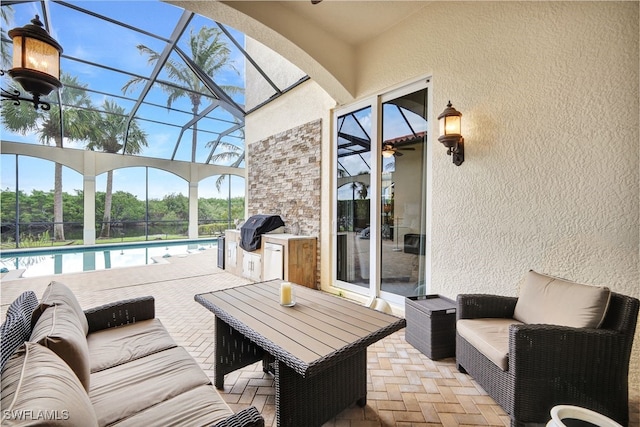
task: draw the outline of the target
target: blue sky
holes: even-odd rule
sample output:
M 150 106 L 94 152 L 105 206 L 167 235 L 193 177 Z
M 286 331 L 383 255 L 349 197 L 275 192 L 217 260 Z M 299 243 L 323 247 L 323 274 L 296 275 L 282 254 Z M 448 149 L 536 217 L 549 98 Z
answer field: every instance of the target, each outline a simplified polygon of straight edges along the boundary
M 164 41 L 107 22 L 50 1 L 51 35 L 63 46 L 65 55 L 123 70 L 138 75 L 149 76 L 153 67 L 135 46 L 142 44 L 158 52 L 164 49 Z M 152 88 L 145 100 L 158 106 L 142 105 L 136 115 L 153 121 L 137 121 L 147 134 L 149 146 L 139 155 L 169 159 L 177 143 L 180 141 L 175 160 L 191 161 L 191 130 L 186 130 L 180 139 L 180 128 L 161 124 L 167 122 L 182 126 L 191 119 L 191 103 L 186 98 L 175 101 L 172 107 L 181 111 L 169 111 L 165 108 L 167 95 L 158 88 Z M 72 2 L 74 5 L 163 37 L 169 38 L 183 12 L 181 8 L 153 0 L 141 1 L 111 1 Z M 76 76 L 81 83 L 101 92 L 123 95 L 122 87 L 132 77 L 84 63 L 63 58 L 60 63 L 62 72 Z M 53 163 L 21 156 L 19 167 L 20 188 L 30 193 L 31 189 L 51 190 L 53 186 Z M 204 162 L 210 151 L 204 143 L 216 138 L 217 134 L 233 125 L 233 115 L 219 108 L 211 114 L 220 120 L 204 119 L 199 122 L 197 161 Z M 244 87 L 245 61 L 241 53 L 231 42 L 226 42 L 231 51 L 231 66 L 214 77 L 217 84 Z M 114 189 L 126 190 L 141 198 L 145 196 L 144 168 L 131 168 L 115 170 Z M 170 174 L 152 170 L 151 174 L 162 184 L 150 187 L 150 197 L 157 198 L 170 193 L 188 194 L 188 183 Z M 13 5 L 13 21 L 8 28 L 25 25 L 37 14 L 43 17 L 40 2 Z M 1 189 L 13 189 L 15 184 L 15 156 L 2 155 Z M 177 45 L 188 54 L 192 51 L 187 43 L 190 31 L 198 31 L 203 25 L 215 27 L 215 23 L 196 14 Z M 71 193 L 82 188 L 82 177 L 66 167 L 63 176 L 64 191 Z M 214 189 L 215 176 L 200 183 L 199 192 L 201 197 L 227 197 L 228 189 L 225 184 L 220 194 Z M 3 140 L 39 144 L 37 134 L 17 135 L 2 128 Z M 128 112 L 136 102 L 100 94 L 91 94 L 93 103 L 98 106 L 106 99 L 114 100 Z M 244 196 L 243 181 L 236 177 L 232 182 L 232 196 Z M 222 140 L 241 147 L 244 139 L 239 131 Z M 104 191 L 107 174 L 97 177 L 97 191 Z M 226 27 L 240 43 L 244 44 L 244 35 L 230 27 Z M 65 140 L 65 147 L 84 149 L 84 144 Z M 127 93 L 127 97 L 137 98 L 144 84 Z M 243 93 L 231 95 L 241 107 L 244 103 Z M 170 80 L 166 73 L 161 72 L 160 79 Z M 8 86 L 7 75 L 3 79 L 3 87 Z M 171 59 L 181 61 L 175 53 Z M 203 107 L 211 101 L 204 100 Z

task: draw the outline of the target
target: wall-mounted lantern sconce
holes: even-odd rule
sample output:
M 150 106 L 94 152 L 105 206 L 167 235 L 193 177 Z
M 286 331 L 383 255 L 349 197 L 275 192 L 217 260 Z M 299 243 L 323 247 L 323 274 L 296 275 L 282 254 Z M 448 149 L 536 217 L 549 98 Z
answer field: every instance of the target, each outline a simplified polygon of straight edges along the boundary
M 60 75 L 60 56 L 63 50 L 59 44 L 44 28 L 37 14 L 30 24 L 10 30 L 8 34 L 13 40 L 13 68 L 8 71 L 9 75 L 23 87 L 25 91 L 33 94 L 33 99 L 22 97 L 19 91 L 15 90 L 10 92 L 2 88 L 1 96 L 4 100 L 13 100 L 15 105 L 19 105 L 21 100 L 33 103 L 36 110 L 40 107 L 44 110 L 50 110 L 50 104 L 40 100 L 40 96 L 45 96 L 63 86 L 59 79 Z M 4 71 L 0 69 L 0 75 L 4 75 Z
M 456 166 L 460 166 L 464 161 L 464 139 L 461 134 L 461 118 L 462 114 L 454 108 L 452 106 L 450 100 L 444 111 L 438 116 L 439 126 L 439 131 L 440 135 L 438 139 L 448 149 L 446 154 L 452 156 L 453 162 Z

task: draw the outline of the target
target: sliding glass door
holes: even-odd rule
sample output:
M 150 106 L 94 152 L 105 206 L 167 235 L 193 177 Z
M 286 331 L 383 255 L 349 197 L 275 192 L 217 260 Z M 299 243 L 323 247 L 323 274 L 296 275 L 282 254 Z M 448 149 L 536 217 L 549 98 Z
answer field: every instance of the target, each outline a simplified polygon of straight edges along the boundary
M 336 238 L 337 264 L 336 268 L 337 280 L 365 289 L 369 289 L 370 281 L 371 201 L 370 189 L 371 185 L 371 107 L 366 107 L 359 110 L 350 112 L 339 117 L 337 121 L 337 170 L 336 174 L 337 190 L 336 217 L 337 229 Z
M 380 294 L 388 293 L 404 297 L 424 293 L 425 273 L 426 227 L 426 194 L 427 88 L 420 90 L 400 95 L 392 94 L 383 97 L 381 118 L 382 128 L 381 156 L 382 160 L 380 202 L 383 219 L 381 228 L 380 253 Z
M 363 105 L 340 111 L 336 116 L 335 141 L 336 184 L 335 193 L 335 268 L 336 286 L 401 303 L 405 296 L 423 294 L 427 291 L 428 223 L 427 219 L 428 169 L 428 82 L 421 82 L 380 96 Z

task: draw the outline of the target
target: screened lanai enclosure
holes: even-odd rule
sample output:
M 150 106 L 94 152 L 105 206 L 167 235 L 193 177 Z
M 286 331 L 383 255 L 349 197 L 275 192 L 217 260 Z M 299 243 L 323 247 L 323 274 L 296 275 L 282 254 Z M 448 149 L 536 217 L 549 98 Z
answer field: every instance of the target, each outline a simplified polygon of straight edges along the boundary
M 2 138 L 1 213 L 3 248 L 57 243 L 91 243 L 95 241 L 192 237 L 197 226 L 197 236 L 212 236 L 244 219 L 245 163 L 244 117 L 308 79 L 307 75 L 275 53 L 235 29 L 176 6 L 158 1 L 2 1 Z M 23 26 L 36 18 L 63 49 L 60 59 L 60 79 L 64 87 L 42 99 L 50 104 L 50 111 L 26 102 L 17 104 L 3 96 L 23 89 L 5 72 L 12 67 L 13 46 L 8 29 Z M 66 149 L 61 156 L 53 147 Z

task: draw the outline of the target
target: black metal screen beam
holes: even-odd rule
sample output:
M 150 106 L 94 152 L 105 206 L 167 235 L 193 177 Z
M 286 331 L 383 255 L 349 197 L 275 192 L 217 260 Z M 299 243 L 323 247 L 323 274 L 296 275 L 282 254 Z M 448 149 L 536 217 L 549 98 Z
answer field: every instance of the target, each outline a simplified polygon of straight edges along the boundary
M 127 122 L 127 132 L 125 133 L 126 137 L 122 149 L 122 154 L 126 154 L 126 148 L 128 137 L 128 131 L 131 123 L 144 99 L 150 90 L 157 78 L 168 59 L 172 51 L 176 46 L 179 39 L 184 32 L 189 23 L 195 14 L 185 10 L 175 27 L 170 38 L 170 42 L 166 45 L 157 62 L 147 83 L 141 93 L 135 105 L 130 112 Z
M 216 100 L 196 116 L 191 119 L 191 120 L 181 127 L 181 130 L 179 134 L 170 160 L 174 160 L 182 137 L 185 131 L 216 108 L 220 105 L 220 101 Z
M 150 80 L 148 77 L 126 71 L 112 67 L 63 54 L 61 57 L 69 60 L 78 62 L 126 75 L 140 79 Z M 159 79 L 156 79 L 156 83 L 160 83 L 164 86 L 171 87 L 186 92 L 203 96 L 208 99 L 217 99 L 215 97 L 200 93 L 188 88 L 178 85 L 174 83 Z M 110 96 L 135 102 L 137 98 L 128 97 L 99 91 L 88 88 L 81 88 L 81 89 Z M 159 107 L 166 108 L 169 110 L 192 114 L 192 112 L 188 111 L 170 108 L 165 105 Z M 148 105 L 159 106 L 158 104 L 151 103 L 143 101 L 142 104 Z
M 371 143 L 370 139 L 363 138 L 343 132 L 338 132 L 338 137 L 346 140 L 350 142 L 349 144 L 338 144 L 338 148 L 348 147 L 350 146 L 359 145 L 369 150 L 371 147 Z
M 417 137 L 417 133 L 415 131 L 413 127 L 407 118 L 402 108 L 398 105 L 396 105 L 397 108 L 403 119 L 409 128 L 415 139 Z
M 262 102 L 246 112 L 247 115 L 252 113 L 257 110 L 268 104 L 282 95 L 290 91 L 306 81 L 310 80 L 310 77 L 308 75 L 303 77 L 299 80 L 290 86 L 283 90 L 282 90 L 280 94 L 276 94 Z
M 182 129 L 186 130 L 187 129 L 204 117 L 220 105 L 220 101 L 216 100 L 211 104 L 203 110 L 196 116 L 183 126 Z
M 206 88 L 222 101 L 222 107 L 224 108 L 235 117 L 244 122 L 245 111 L 227 95 L 202 69 L 187 55 L 176 45 L 175 50 L 191 70 L 201 81 Z
M 223 25 L 216 21 L 217 25 L 245 57 L 256 69 L 271 86 L 280 96 L 282 92 L 275 84 L 266 74 L 262 69 L 244 49 L 240 44 L 230 33 Z
M 241 155 L 238 158 L 231 166 L 232 167 L 236 167 L 236 169 L 243 160 L 244 160 L 245 156 L 245 151 L 243 151 Z
M 237 124 L 234 126 L 220 133 L 216 141 L 213 143 L 211 151 L 204 164 L 208 164 L 211 160 L 213 156 L 213 154 L 219 143 L 222 137 L 226 136 L 230 134 L 243 127 L 244 126 L 243 122 L 242 124 Z

